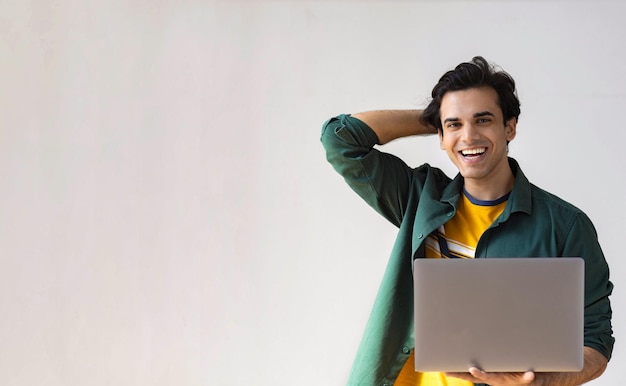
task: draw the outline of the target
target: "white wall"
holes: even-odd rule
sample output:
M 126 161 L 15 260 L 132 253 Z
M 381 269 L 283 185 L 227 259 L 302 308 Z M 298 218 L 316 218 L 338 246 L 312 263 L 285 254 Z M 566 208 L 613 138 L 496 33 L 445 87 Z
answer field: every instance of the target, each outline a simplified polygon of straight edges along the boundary
M 626 360 L 624 344 L 626 266 L 620 245 L 626 217 L 623 109 L 626 99 L 623 71 L 624 2 L 589 1 L 302 2 L 214 2 L 203 0 L 29 1 L 0 1 L 0 307 L 0 385 L 14 385 L 340 385 L 344 383 L 395 235 L 395 229 L 362 203 L 325 162 L 319 139 L 321 124 L 331 115 L 377 108 L 409 108 L 423 105 L 441 73 L 478 53 L 499 64 L 516 78 L 523 107 L 517 136 L 510 149 L 532 181 L 584 209 L 596 225 L 616 286 L 612 299 L 617 342 L 612 363 L 596 385 L 619 385 L 626 381 L 619 365 Z M 387 146 L 414 165 L 427 161 L 455 172 L 434 138 L 405 140 Z

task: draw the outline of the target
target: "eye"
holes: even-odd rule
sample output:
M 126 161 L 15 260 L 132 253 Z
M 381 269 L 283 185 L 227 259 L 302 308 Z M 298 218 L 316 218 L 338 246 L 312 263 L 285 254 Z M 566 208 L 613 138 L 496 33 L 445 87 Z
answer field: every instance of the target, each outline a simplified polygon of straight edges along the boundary
M 447 128 L 450 128 L 451 129 L 460 127 L 462 125 L 458 122 L 451 122 L 447 124 Z
M 479 118 L 477 119 L 477 123 L 481 124 L 486 123 L 492 122 L 490 118 L 482 117 L 484 118 Z

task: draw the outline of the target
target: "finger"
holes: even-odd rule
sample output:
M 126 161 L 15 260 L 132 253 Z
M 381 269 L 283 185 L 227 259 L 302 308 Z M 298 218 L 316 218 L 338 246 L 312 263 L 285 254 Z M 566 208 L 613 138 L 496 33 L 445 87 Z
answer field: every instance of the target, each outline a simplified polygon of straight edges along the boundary
M 529 372 L 525 372 L 522 377 L 522 381 L 523 381 L 527 383 L 531 383 L 535 378 L 535 373 L 531 371 L 527 371 Z
M 471 367 L 469 370 L 469 373 L 474 377 L 482 380 L 487 374 L 487 373 L 482 370 L 475 367 Z
M 446 372 L 445 374 L 447 378 L 448 377 L 456 378 L 468 381 L 474 383 L 480 383 L 481 380 L 476 378 L 469 373 L 459 372 Z
M 535 376 L 534 372 L 530 371 L 523 373 L 489 373 L 475 367 L 471 367 L 469 370 L 469 375 L 475 379 L 477 379 L 484 383 L 488 383 L 501 384 L 505 385 L 508 384 L 529 384 L 534 380 Z

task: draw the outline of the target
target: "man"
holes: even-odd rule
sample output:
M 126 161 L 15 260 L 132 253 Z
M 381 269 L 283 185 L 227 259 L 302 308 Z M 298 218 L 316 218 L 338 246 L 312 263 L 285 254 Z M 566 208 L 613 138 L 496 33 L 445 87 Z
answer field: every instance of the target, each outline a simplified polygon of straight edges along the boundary
M 592 223 L 579 209 L 529 183 L 515 160 L 508 157 L 508 145 L 515 137 L 520 108 L 513 79 L 505 72 L 491 67 L 483 57 L 476 57 L 443 75 L 432 91 L 432 100 L 425 110 L 374 111 L 335 117 L 324 124 L 321 140 L 327 152 L 327 159 L 355 192 L 400 230 L 350 375 L 349 385 L 467 385 L 478 384 L 501 385 L 578 385 L 602 375 L 612 352 L 613 342 L 609 297 L 613 287 L 609 279 L 609 272 Z M 576 373 L 487 373 L 473 367 L 466 373 L 416 373 L 413 368 L 411 332 L 413 319 L 411 262 L 416 258 L 473 258 L 522 256 L 544 257 L 565 256 L 581 256 L 585 261 L 585 298 L 584 369 Z M 411 169 L 399 158 L 380 151 L 374 147 L 402 137 L 435 134 L 439 136 L 441 146 L 460 173 L 452 180 L 441 171 L 427 164 Z

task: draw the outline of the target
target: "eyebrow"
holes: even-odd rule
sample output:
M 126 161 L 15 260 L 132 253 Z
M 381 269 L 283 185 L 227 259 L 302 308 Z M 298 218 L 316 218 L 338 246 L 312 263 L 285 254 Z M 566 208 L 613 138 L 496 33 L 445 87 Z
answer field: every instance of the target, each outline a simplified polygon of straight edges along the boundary
M 480 117 L 487 116 L 495 117 L 495 114 L 494 114 L 489 111 L 482 111 L 484 112 L 479 112 L 474 114 L 473 117 L 476 118 Z
M 481 111 L 483 112 L 478 112 L 473 115 L 473 118 L 484 117 L 482 116 L 487 116 L 496 117 L 494 116 L 496 115 L 489 111 Z M 456 117 L 449 117 L 451 118 L 446 118 L 443 122 L 444 124 L 448 122 L 453 122 L 460 121 L 460 119 Z

